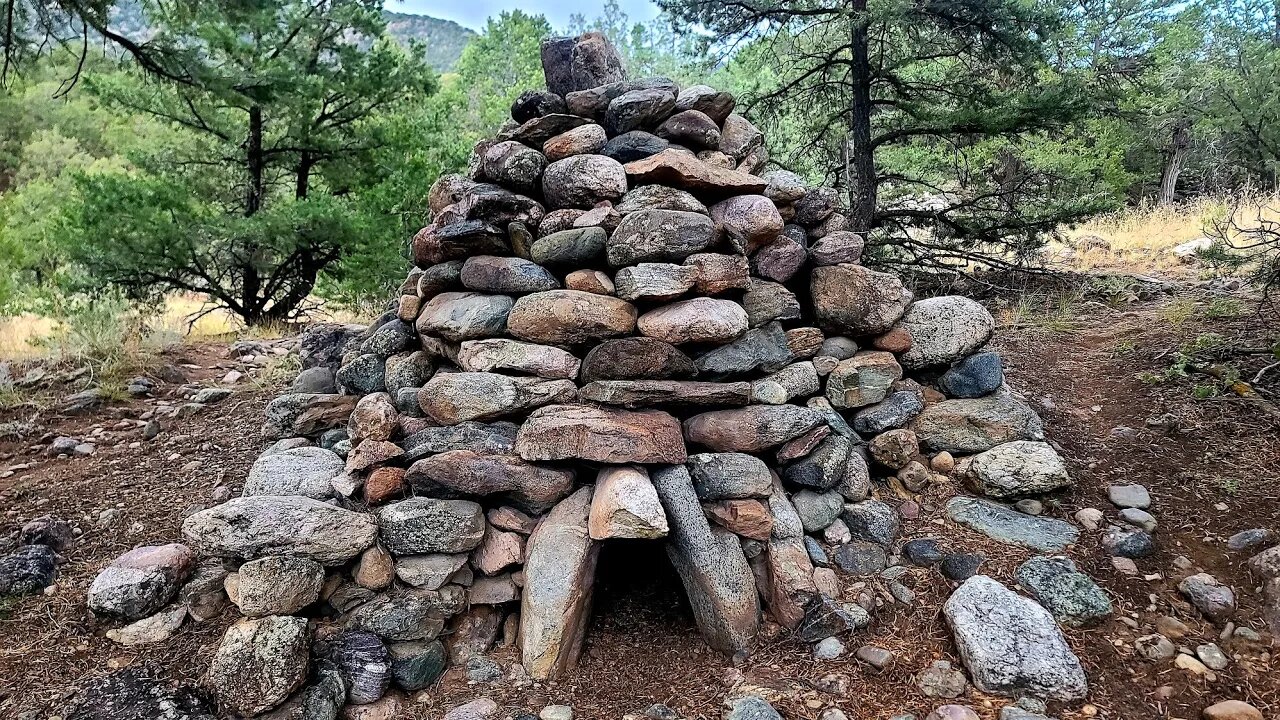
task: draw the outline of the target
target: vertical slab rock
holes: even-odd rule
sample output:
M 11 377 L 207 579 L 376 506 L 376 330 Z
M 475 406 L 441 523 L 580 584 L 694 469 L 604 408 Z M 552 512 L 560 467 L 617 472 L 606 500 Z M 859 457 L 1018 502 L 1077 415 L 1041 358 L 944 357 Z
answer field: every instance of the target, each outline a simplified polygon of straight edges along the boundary
M 960 654 L 976 687 L 984 692 L 1013 697 L 1029 695 L 1040 699 L 1070 701 L 1086 698 L 1088 688 L 1086 676 L 1079 660 L 1067 643 L 1051 614 L 1038 604 L 1014 592 L 987 576 L 977 575 L 969 579 L 954 592 L 944 605 L 944 614 L 953 631 Z
M 671 532 L 666 551 L 682 580 L 698 625 L 709 645 L 726 654 L 734 655 L 748 650 L 759 629 L 760 607 L 754 577 L 737 537 L 726 531 L 712 529 L 700 506 L 689 471 L 682 465 L 662 469 L 653 474 L 653 481 L 666 513 Z
M 668 524 L 659 499 L 646 471 L 638 466 L 604 467 L 597 476 L 595 493 L 590 515 L 589 530 L 592 538 L 598 540 L 617 538 L 650 539 L 666 536 L 668 529 Z
M 558 504 L 542 521 L 529 539 L 525 568 L 525 584 L 521 604 L 520 643 L 524 668 L 535 679 L 548 679 L 560 675 L 576 666 L 590 613 L 591 595 L 599 546 L 589 535 L 588 526 L 593 494 L 592 487 L 584 487 Z

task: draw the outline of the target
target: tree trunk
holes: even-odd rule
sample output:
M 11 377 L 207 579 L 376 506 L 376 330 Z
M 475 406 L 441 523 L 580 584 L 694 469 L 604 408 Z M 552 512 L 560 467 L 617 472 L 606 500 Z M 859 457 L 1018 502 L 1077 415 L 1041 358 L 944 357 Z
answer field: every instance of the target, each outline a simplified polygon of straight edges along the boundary
M 1173 203 L 1176 199 L 1177 182 L 1185 161 L 1186 152 L 1191 142 L 1191 121 L 1186 118 L 1180 118 L 1175 122 L 1169 144 L 1165 147 L 1165 161 L 1157 201 L 1157 205 L 1167 205 Z
M 246 190 L 244 217 L 251 217 L 262 208 L 264 191 L 265 159 L 263 153 L 263 128 L 262 107 L 254 105 L 249 109 L 248 130 L 245 147 L 246 168 L 248 173 L 248 186 Z
M 849 134 L 845 157 L 846 173 L 849 185 L 849 219 L 851 231 L 865 232 L 871 229 L 876 206 L 877 184 L 874 161 L 874 152 L 871 142 L 871 89 L 872 73 L 869 58 L 868 27 L 866 15 L 868 0 L 853 0 L 850 19 L 851 45 L 851 103 L 849 111 Z
M 246 169 L 248 173 L 244 213 L 246 218 L 254 216 L 262 208 L 265 190 L 265 157 L 263 151 L 263 126 L 262 107 L 255 105 L 248 110 L 248 130 L 245 145 Z M 244 321 L 251 325 L 255 324 L 265 305 L 267 299 L 259 297 L 261 290 L 261 280 L 255 263 L 259 249 L 252 245 L 245 248 L 244 256 L 240 260 L 241 292 Z
M 309 191 L 309 177 L 315 163 L 311 155 L 308 151 L 305 150 L 301 153 L 296 172 L 296 177 L 295 198 L 298 200 L 303 200 L 307 198 Z

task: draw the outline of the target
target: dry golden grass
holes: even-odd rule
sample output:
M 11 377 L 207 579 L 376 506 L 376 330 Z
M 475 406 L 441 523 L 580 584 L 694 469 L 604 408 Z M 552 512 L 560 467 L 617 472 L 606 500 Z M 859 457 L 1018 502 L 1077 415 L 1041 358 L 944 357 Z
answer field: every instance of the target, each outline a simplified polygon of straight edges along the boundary
M 1047 255 L 1054 264 L 1082 271 L 1098 270 L 1136 272 L 1185 271 L 1191 268 L 1172 253 L 1174 247 L 1209 234 L 1233 212 L 1235 222 L 1242 227 L 1256 227 L 1260 219 L 1280 223 L 1280 194 L 1246 193 L 1238 197 L 1204 196 L 1187 202 L 1164 206 L 1145 204 L 1101 215 L 1062 233 L 1064 241 L 1052 241 L 1047 249 Z M 1090 242 L 1089 238 L 1100 238 L 1104 243 Z

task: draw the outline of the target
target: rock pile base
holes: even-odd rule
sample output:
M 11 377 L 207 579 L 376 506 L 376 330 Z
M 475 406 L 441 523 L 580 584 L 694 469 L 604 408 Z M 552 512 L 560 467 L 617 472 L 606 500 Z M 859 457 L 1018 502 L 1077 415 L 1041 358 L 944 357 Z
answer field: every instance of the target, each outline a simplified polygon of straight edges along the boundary
M 981 559 L 945 555 L 932 540 L 899 547 L 900 518 L 919 511 L 911 497 L 938 483 L 961 483 L 1003 502 L 1071 484 L 1035 413 L 1004 388 L 999 356 L 984 350 L 995 324 L 982 305 L 960 296 L 915 299 L 898 277 L 860 265 L 865 238 L 848 230 L 836 190 L 810 187 L 794 173 L 766 169 L 764 136 L 734 109 L 734 97 L 703 85 L 681 88 L 666 78 L 625 79 L 613 49 L 597 34 L 547 42 L 543 58 L 549 89 L 521 94 L 499 136 L 476 147 L 469 174 L 440 177 L 429 191 L 433 222 L 413 238 L 414 267 L 391 310 L 369 327 L 323 325 L 302 339 L 304 370 L 293 390 L 270 403 L 262 434 L 271 444 L 252 468 L 242 496 L 187 517 L 182 535 L 201 558 L 192 579 L 207 618 L 219 581 L 245 618 L 226 632 L 207 679 L 225 709 L 284 717 L 333 717 L 342 704 L 397 703 L 395 692 L 428 688 L 447 667 L 487 652 L 501 634 L 518 638 L 525 670 L 535 678 L 555 677 L 576 665 L 590 612 L 594 574 L 603 542 L 637 538 L 664 544 L 707 643 L 728 655 L 748 655 L 764 622 L 774 622 L 815 644 L 866 627 L 884 598 L 910 604 L 911 589 L 882 573 L 891 561 L 937 564 L 958 582 L 974 574 Z M 1069 700 L 1085 695 L 1085 677 L 1051 616 L 1035 603 L 982 576 L 965 582 L 946 612 L 976 685 L 991 693 Z M 91 598 L 94 611 L 134 620 L 171 602 L 197 563 L 177 550 L 158 548 L 110 568 Z M 947 508 L 953 519 L 1002 541 L 1054 552 L 1075 540 L 1075 526 L 1018 512 L 996 501 L 960 498 Z M 845 583 L 888 579 L 889 595 L 845 599 Z M 993 605 L 1013 623 L 990 627 Z M 1092 620 L 1103 597 L 1072 621 Z

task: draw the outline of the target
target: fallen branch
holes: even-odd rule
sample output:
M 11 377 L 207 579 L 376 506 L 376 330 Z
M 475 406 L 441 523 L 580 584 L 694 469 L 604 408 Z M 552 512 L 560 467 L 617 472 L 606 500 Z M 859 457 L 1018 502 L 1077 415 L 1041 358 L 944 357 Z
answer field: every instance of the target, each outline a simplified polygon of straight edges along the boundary
M 1280 426 L 1280 409 L 1270 402 L 1260 396 L 1251 385 L 1237 378 L 1233 378 L 1219 365 L 1201 366 L 1190 365 L 1187 369 L 1192 372 L 1210 376 L 1226 384 L 1227 389 L 1240 398 L 1250 401 L 1271 417 L 1276 426 Z

